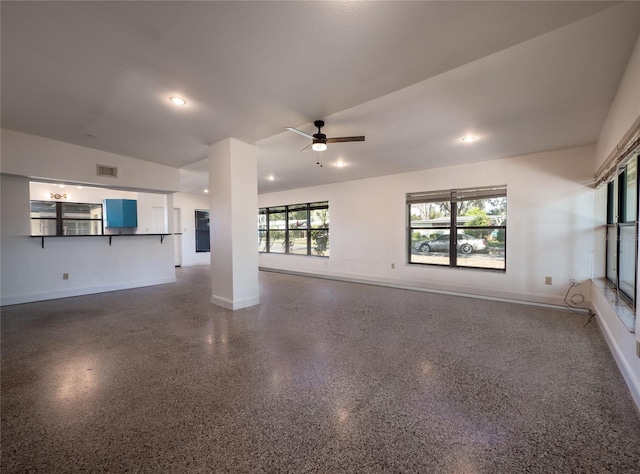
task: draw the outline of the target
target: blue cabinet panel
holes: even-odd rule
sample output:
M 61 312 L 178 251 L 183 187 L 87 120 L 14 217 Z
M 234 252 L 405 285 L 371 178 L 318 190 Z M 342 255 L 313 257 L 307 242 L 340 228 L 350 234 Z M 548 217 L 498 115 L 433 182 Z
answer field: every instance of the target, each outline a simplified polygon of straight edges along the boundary
M 123 200 L 123 227 L 137 227 L 137 200 Z
M 106 199 L 104 202 L 104 206 L 106 227 L 137 227 L 137 200 L 119 199 Z

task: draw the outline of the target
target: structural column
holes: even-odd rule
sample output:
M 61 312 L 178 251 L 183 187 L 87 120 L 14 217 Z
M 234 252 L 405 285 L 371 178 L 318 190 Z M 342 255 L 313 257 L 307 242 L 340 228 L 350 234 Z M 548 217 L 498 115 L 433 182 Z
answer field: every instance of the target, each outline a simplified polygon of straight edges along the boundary
M 228 138 L 209 146 L 210 233 L 211 247 L 212 303 L 228 309 L 235 310 L 259 304 L 257 234 L 257 152 L 255 146 L 249 145 L 232 138 Z

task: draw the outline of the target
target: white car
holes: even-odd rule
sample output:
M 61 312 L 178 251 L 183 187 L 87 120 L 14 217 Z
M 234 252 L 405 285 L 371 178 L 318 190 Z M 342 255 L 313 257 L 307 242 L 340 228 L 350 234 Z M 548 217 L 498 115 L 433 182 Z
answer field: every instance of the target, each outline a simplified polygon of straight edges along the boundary
M 469 254 L 473 252 L 481 251 L 487 249 L 487 241 L 484 239 L 471 236 L 467 234 L 460 233 L 458 234 L 457 247 L 458 252 L 464 254 Z M 450 242 L 450 234 L 443 234 L 432 240 L 419 241 L 414 244 L 414 248 L 424 253 L 431 252 L 449 252 Z

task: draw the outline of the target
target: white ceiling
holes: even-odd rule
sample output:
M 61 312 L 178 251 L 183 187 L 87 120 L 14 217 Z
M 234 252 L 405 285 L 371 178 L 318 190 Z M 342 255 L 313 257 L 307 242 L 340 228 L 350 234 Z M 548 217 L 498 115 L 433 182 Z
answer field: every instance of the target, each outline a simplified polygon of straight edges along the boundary
M 594 143 L 640 30 L 640 2 L 521 1 L 513 2 L 1 2 L 2 127 L 182 168 L 184 191 L 201 192 L 207 185 L 207 146 L 230 136 L 258 146 L 260 193 L 516 155 Z M 290 125 L 314 134 L 314 119 L 325 119 L 327 136 L 366 135 L 365 143 L 332 144 L 321 156 L 324 167 L 316 166 L 317 152 L 298 153 L 309 141 L 283 129 Z M 177 94 L 189 101 L 186 107 L 173 106 L 167 98 Z M 459 139 L 468 132 L 479 137 L 472 145 L 462 144 Z M 331 165 L 340 159 L 348 165 L 340 169 Z

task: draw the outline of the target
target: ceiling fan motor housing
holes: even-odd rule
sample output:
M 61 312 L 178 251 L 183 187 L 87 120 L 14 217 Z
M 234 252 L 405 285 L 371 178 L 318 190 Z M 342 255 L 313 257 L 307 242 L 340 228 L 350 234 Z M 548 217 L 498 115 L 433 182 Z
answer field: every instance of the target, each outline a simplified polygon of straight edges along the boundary
M 318 133 L 314 134 L 313 136 L 314 138 L 313 143 L 326 143 L 327 138 L 326 135 L 321 132 L 321 128 L 325 125 L 323 120 L 317 120 L 315 121 L 314 122 L 314 126 L 318 129 Z

